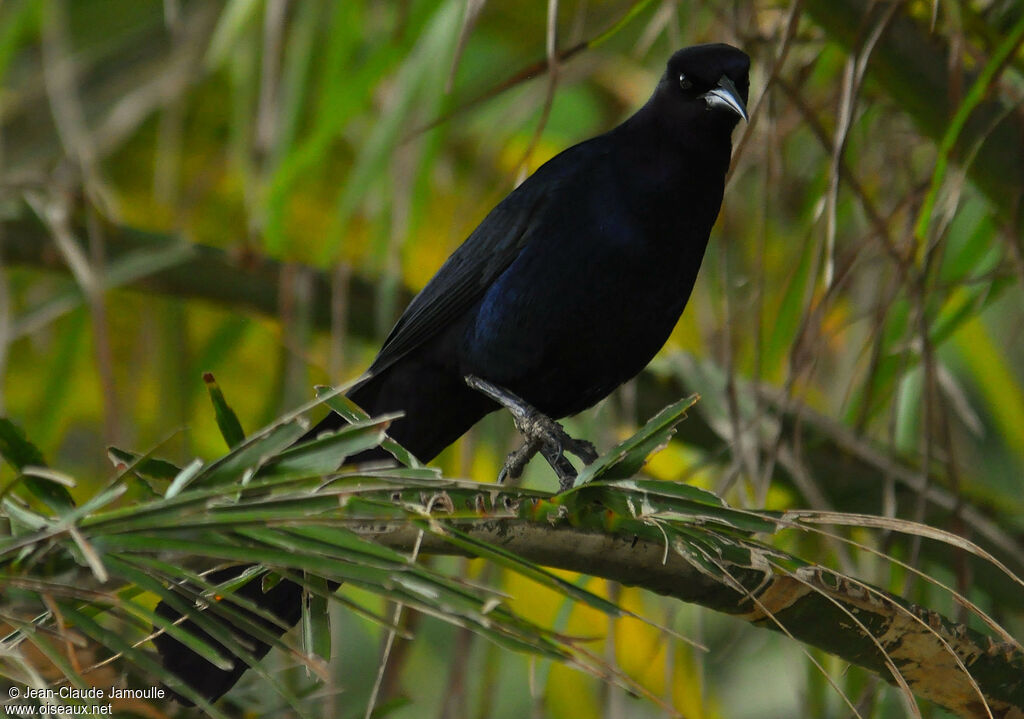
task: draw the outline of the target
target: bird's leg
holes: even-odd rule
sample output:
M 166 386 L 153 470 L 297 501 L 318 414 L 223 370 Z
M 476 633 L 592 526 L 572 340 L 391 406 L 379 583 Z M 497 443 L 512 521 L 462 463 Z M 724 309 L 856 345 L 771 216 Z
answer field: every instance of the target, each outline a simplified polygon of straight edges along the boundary
M 533 455 L 540 452 L 558 476 L 560 489 L 564 491 L 571 488 L 577 473 L 573 466 L 565 456 L 565 451 L 580 457 L 586 465 L 592 463 L 598 456 L 594 445 L 588 441 L 572 438 L 561 425 L 535 409 L 515 394 L 473 375 L 469 375 L 464 378 L 468 386 L 486 395 L 506 408 L 512 414 L 515 427 L 526 439 L 521 446 L 508 455 L 498 478 L 499 484 L 507 478 L 518 478 Z

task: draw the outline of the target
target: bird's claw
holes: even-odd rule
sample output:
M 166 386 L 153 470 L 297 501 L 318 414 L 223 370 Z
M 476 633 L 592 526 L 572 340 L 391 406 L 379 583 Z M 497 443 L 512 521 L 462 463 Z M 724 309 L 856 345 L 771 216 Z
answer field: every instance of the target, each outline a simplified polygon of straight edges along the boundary
M 506 459 L 499 473 L 497 480 L 499 484 L 504 484 L 506 480 L 514 480 L 520 477 L 527 464 L 540 449 L 539 445 L 530 441 L 526 441 L 507 455 Z
M 498 477 L 498 482 L 502 483 L 507 479 L 517 479 L 527 464 L 539 451 L 558 476 L 560 491 L 571 489 L 577 474 L 576 469 L 565 455 L 566 452 L 576 455 L 586 464 L 592 463 L 598 456 L 595 446 L 591 442 L 571 437 L 560 424 L 540 412 L 512 393 L 477 377 L 470 375 L 464 378 L 470 387 L 487 395 L 510 411 L 516 428 L 525 438 L 524 443 L 508 455 Z

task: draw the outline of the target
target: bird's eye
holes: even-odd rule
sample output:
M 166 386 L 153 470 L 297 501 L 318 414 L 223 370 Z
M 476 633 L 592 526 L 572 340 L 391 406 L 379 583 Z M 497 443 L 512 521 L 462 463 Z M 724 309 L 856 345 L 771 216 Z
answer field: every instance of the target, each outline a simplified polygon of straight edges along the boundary
M 687 78 L 684 74 L 680 74 L 679 79 L 679 83 L 682 90 L 687 90 L 691 89 L 693 85 L 692 81 Z

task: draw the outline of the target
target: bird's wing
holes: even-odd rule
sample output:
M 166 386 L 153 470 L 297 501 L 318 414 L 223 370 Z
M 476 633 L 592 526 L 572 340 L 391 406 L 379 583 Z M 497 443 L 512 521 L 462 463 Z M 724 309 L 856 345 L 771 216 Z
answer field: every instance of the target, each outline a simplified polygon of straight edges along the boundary
M 521 187 L 492 210 L 482 222 L 452 254 L 428 283 L 413 299 L 389 334 L 369 371 L 376 373 L 386 368 L 445 328 L 482 296 L 493 281 L 513 262 L 527 242 L 532 221 L 546 201 L 543 193 L 518 191 L 526 188 Z
M 538 226 L 542 225 L 544 215 L 553 207 L 557 208 L 560 189 L 572 183 L 572 178 L 586 171 L 587 159 L 593 157 L 592 140 L 568 149 L 548 162 L 496 206 L 448 259 L 429 282 L 413 299 L 390 333 L 369 370 L 372 375 L 382 371 L 447 327 L 476 302 L 515 259 L 530 240 Z

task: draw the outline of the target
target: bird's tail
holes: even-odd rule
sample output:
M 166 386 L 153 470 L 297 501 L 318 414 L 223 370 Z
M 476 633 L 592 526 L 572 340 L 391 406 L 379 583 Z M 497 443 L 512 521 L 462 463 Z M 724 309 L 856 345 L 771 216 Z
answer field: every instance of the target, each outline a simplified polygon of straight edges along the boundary
M 352 389 L 346 396 L 373 416 L 402 409 L 406 415 L 389 426 L 388 434 L 421 461 L 428 462 L 471 427 L 480 418 L 497 407 L 492 401 L 467 387 L 458 375 L 437 371 L 429 367 L 405 365 L 401 371 L 376 375 Z M 231 667 L 222 670 L 165 632 L 153 639 L 165 668 L 209 701 L 216 700 L 234 686 L 250 665 L 225 648 L 192 620 L 182 620 L 182 627 L 231 659 Z M 258 577 L 235 592 L 277 617 L 280 623 L 270 622 L 252 613 L 242 612 L 247 619 L 258 623 L 275 638 L 281 636 L 302 617 L 303 587 L 283 579 L 266 593 Z M 253 659 L 261 659 L 270 648 L 267 643 L 249 635 L 214 612 L 204 612 L 204 622 L 233 635 L 249 647 Z M 311 440 L 323 433 L 340 429 L 348 423 L 339 415 L 332 412 L 298 440 L 296 444 Z M 190 600 L 182 596 L 176 603 L 161 602 L 155 611 L 170 621 L 180 621 Z M 345 465 L 392 458 L 385 450 L 375 447 L 345 459 Z M 212 583 L 223 583 L 249 570 L 251 565 L 220 570 L 206 578 Z M 331 583 L 331 592 L 340 585 Z
M 153 640 L 165 668 L 210 702 L 215 701 L 232 687 L 249 667 L 248 663 L 221 644 L 191 618 L 182 620 L 189 599 L 181 597 L 173 605 L 165 600 L 156 605 L 156 613 L 170 622 L 179 622 L 180 627 L 230 660 L 230 667 L 221 669 L 167 633 L 158 634 Z M 256 623 L 273 636 L 282 636 L 286 630 L 280 626 L 293 627 L 302 615 L 302 586 L 284 579 L 266 592 L 262 592 L 262 583 L 257 577 L 234 592 L 236 596 L 254 603 L 280 620 L 280 625 L 246 610 L 240 610 L 247 620 Z M 271 649 L 269 644 L 246 633 L 241 633 L 227 620 L 212 612 L 205 612 L 203 616 L 206 625 L 231 633 L 247 647 L 253 659 L 259 660 Z M 206 580 L 213 584 L 219 584 L 237 577 L 249 567 L 232 567 L 208 574 Z M 175 691 L 178 702 L 192 706 L 192 701 Z
M 249 667 L 248 663 L 215 639 L 193 619 L 183 619 L 191 600 L 182 595 L 175 602 L 161 601 L 156 608 L 156 613 L 170 622 L 177 622 L 181 628 L 211 647 L 231 662 L 228 668 L 218 667 L 166 632 L 158 634 L 153 640 L 165 668 L 210 702 L 215 701 L 234 686 Z M 254 613 L 236 608 L 248 621 L 256 623 L 268 634 L 278 638 L 298 622 L 302 613 L 303 589 L 299 584 L 285 579 L 278 582 L 268 591 L 263 592 L 263 584 L 257 577 L 235 591 L 235 595 L 256 605 L 276 617 L 279 621 L 273 622 Z M 270 644 L 243 631 L 217 613 L 206 611 L 201 621 L 216 632 L 231 634 L 248 649 L 251 659 L 260 660 L 270 650 Z M 324 433 L 340 429 L 349 423 L 336 413 L 332 412 L 297 440 L 295 444 L 302 444 Z M 391 455 L 378 446 L 345 459 L 345 465 L 390 459 Z M 231 580 L 250 570 L 252 565 L 222 569 L 205 577 L 209 584 L 220 584 Z M 373 387 L 363 383 L 348 396 L 361 406 L 373 407 L 362 403 L 372 399 Z M 175 696 L 182 704 L 193 705 L 189 699 L 176 692 Z M 329 591 L 337 590 L 339 583 L 330 582 Z

